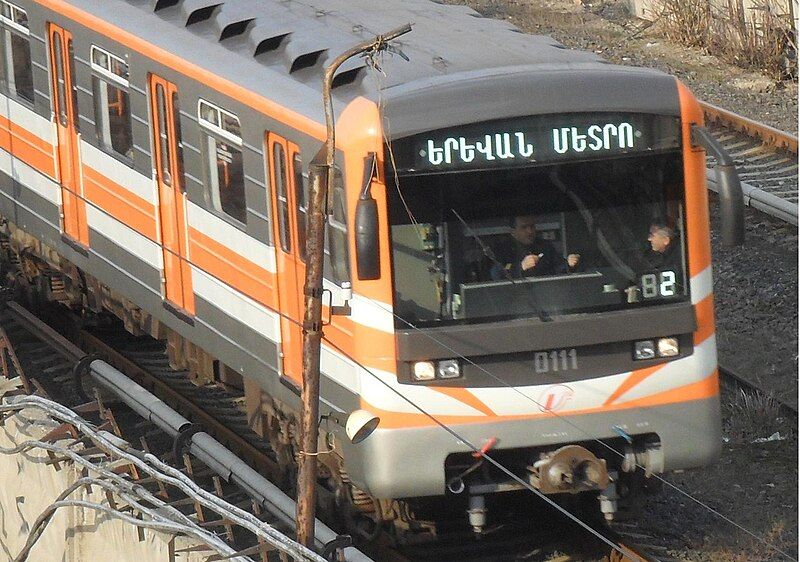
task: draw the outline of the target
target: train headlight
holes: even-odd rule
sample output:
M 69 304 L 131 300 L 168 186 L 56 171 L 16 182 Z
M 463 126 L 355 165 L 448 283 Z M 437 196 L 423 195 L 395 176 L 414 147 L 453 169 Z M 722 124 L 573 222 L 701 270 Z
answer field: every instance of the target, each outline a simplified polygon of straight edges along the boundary
M 657 345 L 657 351 L 659 357 L 671 357 L 679 355 L 679 346 L 677 338 L 670 337 L 668 338 L 662 338 L 658 340 Z
M 413 376 L 416 381 L 433 380 L 436 374 L 436 368 L 433 362 L 427 361 L 420 361 L 413 364 Z
M 653 340 L 644 340 L 635 342 L 634 349 L 634 360 L 642 360 L 653 359 L 655 356 L 655 346 Z
M 457 359 L 450 359 L 448 360 L 443 360 L 438 362 L 438 378 L 445 379 L 457 378 L 461 376 L 460 365 Z

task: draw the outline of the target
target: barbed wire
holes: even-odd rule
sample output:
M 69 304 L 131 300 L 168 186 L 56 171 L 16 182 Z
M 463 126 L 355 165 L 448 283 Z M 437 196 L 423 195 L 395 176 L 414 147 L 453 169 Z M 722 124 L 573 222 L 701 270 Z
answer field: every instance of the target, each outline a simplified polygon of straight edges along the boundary
M 5 397 L 0 407 L 0 413 L 19 411 L 28 408 L 36 408 L 61 421 L 72 425 L 76 430 L 90 439 L 92 443 L 111 457 L 126 461 L 156 480 L 176 488 L 198 503 L 262 539 L 271 546 L 299 560 L 318 562 L 325 562 L 324 558 L 288 537 L 266 522 L 260 520 L 250 513 L 205 490 L 181 471 L 165 463 L 152 454 L 137 450 L 124 440 L 94 426 L 67 407 L 46 398 L 35 396 Z M 164 503 L 141 486 L 130 488 L 126 479 L 84 458 L 73 450 L 57 445 L 36 440 L 29 440 L 10 448 L 0 448 L 1 454 L 13 454 L 36 448 L 46 450 L 63 455 L 76 463 L 121 487 L 124 493 L 139 493 L 143 501 L 159 505 Z M 214 549 L 223 548 L 225 557 L 236 553 L 225 543 L 214 539 L 214 535 L 200 528 Z M 189 518 L 173 522 L 186 524 Z M 187 533 L 192 534 L 197 532 L 188 526 Z

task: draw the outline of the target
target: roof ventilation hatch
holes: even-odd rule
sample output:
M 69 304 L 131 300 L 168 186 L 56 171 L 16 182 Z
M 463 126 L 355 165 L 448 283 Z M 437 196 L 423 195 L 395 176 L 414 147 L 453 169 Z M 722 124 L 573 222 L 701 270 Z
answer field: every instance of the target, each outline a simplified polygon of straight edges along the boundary
M 257 46 L 253 55 L 255 57 L 277 50 L 285 39 L 289 36 L 289 32 L 285 34 L 282 34 L 262 40 Z
M 186 21 L 185 26 L 187 27 L 209 20 L 213 16 L 215 11 L 222 4 L 212 4 L 192 11 Z
M 290 74 L 306 68 L 313 67 L 327 50 L 319 50 L 298 56 L 293 62 L 290 69 Z
M 157 0 L 153 8 L 153 12 L 157 12 L 166 8 L 172 7 L 177 5 L 181 0 Z
M 254 18 L 250 18 L 228 24 L 222 31 L 219 38 L 219 41 L 223 41 L 232 37 L 239 36 L 246 32 L 249 26 L 254 20 Z

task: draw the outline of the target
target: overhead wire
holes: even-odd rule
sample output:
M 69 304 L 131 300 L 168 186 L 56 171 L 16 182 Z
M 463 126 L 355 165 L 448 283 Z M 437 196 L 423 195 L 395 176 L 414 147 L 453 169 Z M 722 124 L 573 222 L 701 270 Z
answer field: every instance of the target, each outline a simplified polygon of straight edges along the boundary
M 84 477 L 77 480 L 60 494 L 37 518 L 30 530 L 24 546 L 14 559 L 14 562 L 25 562 L 33 548 L 58 510 L 63 507 L 80 507 L 93 509 L 139 527 L 178 534 L 187 535 L 204 542 L 221 556 L 229 557 L 237 553 L 213 534 L 201 528 L 173 507 L 169 506 L 164 502 L 153 502 L 160 507 L 158 511 L 144 505 L 135 497 L 121 489 L 118 483 L 111 483 L 96 477 Z M 114 508 L 85 500 L 67 499 L 70 495 L 82 486 L 97 486 L 115 494 L 135 510 L 150 517 L 152 522 L 126 515 Z M 163 514 L 168 511 L 174 512 L 185 520 L 180 522 L 170 519 Z M 242 562 L 252 562 L 249 558 L 237 557 L 232 559 Z

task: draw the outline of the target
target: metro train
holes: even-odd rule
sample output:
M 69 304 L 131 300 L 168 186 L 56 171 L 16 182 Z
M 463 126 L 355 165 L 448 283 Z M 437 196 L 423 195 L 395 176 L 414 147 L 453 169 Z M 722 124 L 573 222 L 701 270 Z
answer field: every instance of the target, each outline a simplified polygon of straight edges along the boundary
M 635 498 L 650 476 L 710 464 L 719 453 L 721 438 L 705 152 L 718 150 L 702 129 L 703 115 L 693 95 L 680 81 L 659 71 L 611 65 L 593 54 L 567 49 L 549 37 L 524 34 L 507 22 L 485 19 L 470 9 L 422 0 L 260 0 L 0 0 L 2 99 L 0 106 L 0 208 L 5 271 L 24 289 L 86 315 L 116 315 L 130 333 L 166 340 L 170 361 L 200 385 L 218 384 L 241 393 L 253 431 L 269 441 L 282 467 L 291 475 L 299 448 L 303 288 L 310 166 L 327 139 L 321 87 L 324 67 L 346 48 L 410 21 L 414 28 L 379 59 L 353 58 L 340 67 L 331 82 L 336 125 L 335 182 L 329 188 L 324 259 L 325 324 L 321 358 L 320 485 L 340 508 L 404 532 L 436 532 L 419 505 L 470 500 L 464 521 L 480 534 L 495 515 L 485 507 L 526 484 L 551 497 L 592 496 L 609 519 Z M 728 238 L 735 243 L 742 225 L 735 176 L 721 170 L 728 195 L 720 198 Z M 381 420 L 371 435 L 357 443 L 346 438 L 344 419 L 355 410 Z M 489 466 L 467 443 L 477 444 L 518 478 Z

